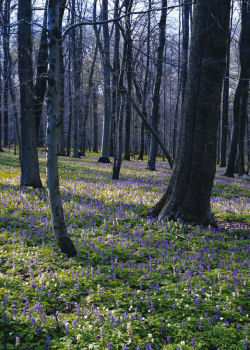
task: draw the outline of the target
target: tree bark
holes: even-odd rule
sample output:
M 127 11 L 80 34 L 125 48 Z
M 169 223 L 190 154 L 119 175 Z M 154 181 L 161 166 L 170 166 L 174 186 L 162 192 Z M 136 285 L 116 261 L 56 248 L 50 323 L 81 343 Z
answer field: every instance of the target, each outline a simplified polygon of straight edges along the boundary
M 231 18 L 231 22 L 230 27 L 227 34 L 227 42 L 226 63 L 226 67 L 224 76 L 223 91 L 222 105 L 221 124 L 221 133 L 220 154 L 220 167 L 225 167 L 226 165 L 227 151 L 227 146 L 228 124 L 228 115 L 229 93 L 229 83 L 230 61 L 231 31 L 233 12 L 233 4 L 232 2 Z
M 4 152 L 3 148 L 2 147 L 2 116 L 3 118 L 2 108 L 0 108 L 0 152 Z M 2 106 L 2 79 L 0 79 L 0 106 Z M 1 49 L 0 52 L 0 78 L 2 75 L 2 70 Z M 0 12 L 2 12 L 2 1 L 0 1 Z
M 121 84 L 123 80 L 125 66 L 126 62 L 127 43 L 128 42 L 124 41 L 123 55 L 122 66 L 122 71 L 120 65 L 120 53 L 119 49 L 120 43 L 120 31 L 118 23 L 115 23 L 115 38 L 114 47 L 113 70 L 113 97 L 112 110 L 114 117 L 113 116 L 114 124 L 113 128 L 114 136 L 113 142 L 114 150 L 114 157 L 112 179 L 114 180 L 118 180 L 122 161 L 122 129 L 123 123 L 124 103 L 124 99 L 121 92 L 119 88 L 119 78 Z M 115 16 L 118 16 L 119 0 L 115 0 Z
M 43 103 L 46 90 L 47 75 L 48 63 L 48 42 L 46 27 L 47 29 L 47 14 L 48 0 L 46 0 L 44 13 L 43 24 L 43 28 L 41 34 L 39 50 L 37 60 L 36 83 L 34 89 L 34 111 L 36 120 L 37 136 L 39 138 L 39 130 L 41 122 Z M 39 139 L 38 143 L 39 145 Z
M 110 121 L 111 107 L 110 109 L 111 102 L 110 79 L 110 42 L 109 29 L 108 24 L 103 24 L 103 46 L 104 50 L 103 63 L 104 85 L 104 121 L 103 126 L 102 143 L 102 147 L 101 156 L 98 161 L 102 163 L 110 163 L 109 155 L 110 131 Z M 102 0 L 102 19 L 107 21 L 108 17 L 108 0 Z
M 212 0 L 208 1 L 198 0 L 194 5 L 194 10 L 190 56 L 189 70 L 182 114 L 182 120 L 179 146 L 176 159 L 167 190 L 159 202 L 150 210 L 150 214 L 155 217 L 172 219 L 176 220 L 180 218 L 187 222 L 195 222 L 199 224 L 217 226 L 211 211 L 210 199 L 216 167 L 216 152 L 218 121 L 219 117 L 223 76 L 225 67 L 226 45 L 226 34 L 229 24 L 230 0 L 222 1 Z
M 93 152 L 97 153 L 98 151 L 98 103 L 97 90 L 95 86 L 94 86 L 92 90 L 92 94 L 93 110 Z
M 41 188 L 42 186 L 39 171 L 39 166 L 37 145 L 36 120 L 34 110 L 34 97 L 33 80 L 32 57 L 32 48 L 31 27 L 32 13 L 31 0 L 19 0 L 18 3 L 18 65 L 20 88 L 20 98 L 21 130 L 21 175 L 20 186 L 29 186 Z
M 6 147 L 8 146 L 8 135 L 9 129 L 8 110 L 9 82 L 9 77 L 10 73 L 9 68 L 9 39 L 10 35 L 9 31 L 10 17 L 10 0 L 5 0 L 4 6 L 3 21 L 3 51 L 4 55 L 3 68 L 4 93 L 3 94 L 3 107 L 4 112 L 3 117 L 3 146 Z
M 149 12 L 148 13 L 147 34 L 147 49 L 146 54 L 147 52 L 146 61 L 146 67 L 145 74 L 143 91 L 142 102 L 142 111 L 144 115 L 147 115 L 146 108 L 146 101 L 148 93 L 148 79 L 149 73 L 150 53 L 150 41 L 151 21 L 151 12 L 150 14 L 151 6 L 151 0 L 149 0 L 148 8 Z M 145 147 L 145 126 L 143 121 L 141 121 L 140 143 L 140 148 L 138 160 L 143 160 L 144 151 Z
M 165 32 L 167 12 L 167 0 L 162 0 L 162 8 L 161 17 L 159 25 L 159 44 L 157 52 L 156 74 L 154 90 L 153 95 L 153 102 L 151 116 L 151 124 L 156 133 L 158 129 L 159 117 L 160 93 L 160 89 L 162 77 L 162 72 L 163 58 L 165 42 Z M 154 136 L 151 133 L 150 148 L 148 163 L 149 170 L 154 171 L 155 167 L 157 151 L 157 142 Z
M 79 113 L 80 93 L 80 77 L 79 75 L 80 73 L 78 69 L 77 61 L 76 38 L 76 32 L 75 28 L 73 28 L 71 34 L 71 46 L 72 44 L 71 53 L 72 57 L 73 79 L 73 158 L 78 158 L 79 156 Z M 74 24 L 75 20 L 75 0 L 72 0 L 72 11 L 71 24 Z
M 182 104 L 184 100 L 187 77 L 188 56 L 189 38 L 189 13 L 190 9 L 189 4 L 190 0 L 183 0 L 184 4 L 182 8 L 183 12 L 182 13 L 182 55 L 181 76 L 181 84 Z
M 126 16 L 126 21 L 125 25 L 126 29 L 125 33 L 127 42 L 127 48 L 126 67 L 127 87 L 129 95 L 130 94 L 132 94 L 132 48 L 131 25 L 131 19 L 129 15 L 127 18 Z M 131 100 L 128 98 L 126 98 L 125 113 L 126 113 L 125 122 L 125 140 L 124 155 L 124 159 L 129 161 L 130 159 L 130 140 L 131 118 L 131 113 L 132 109 Z M 132 8 L 133 2 L 133 0 L 126 0 L 125 5 L 125 12 L 130 13 Z
M 64 99 L 65 77 L 65 69 L 64 64 L 63 49 L 62 45 L 60 45 L 59 50 L 59 66 L 60 64 L 59 73 L 59 88 L 60 94 L 59 111 L 60 117 L 59 134 L 58 151 L 58 155 L 63 156 L 65 155 L 65 145 L 64 124 Z M 66 1 L 67 0 L 60 0 L 59 22 L 59 27 L 60 33 L 62 30 L 62 22 Z
M 68 72 L 69 76 L 68 83 L 68 89 L 69 107 L 68 124 L 67 144 L 67 151 L 66 153 L 67 157 L 70 157 L 71 151 L 71 139 L 72 121 L 72 96 L 71 79 L 71 61 L 69 57 L 69 63 Z
M 74 257 L 77 253 L 74 246 L 67 232 L 64 217 L 59 187 L 58 164 L 58 158 L 57 154 L 58 144 L 58 127 L 60 122 L 59 109 L 59 88 L 58 84 L 59 66 L 59 57 L 60 33 L 58 36 L 59 20 L 59 0 L 49 0 L 48 17 L 48 28 L 50 32 L 49 43 L 49 58 L 48 81 L 48 94 L 47 103 L 48 113 L 47 136 L 48 153 L 47 156 L 47 182 L 49 197 L 49 202 L 51 211 L 53 230 L 60 250 L 69 257 Z
M 233 130 L 231 142 L 228 162 L 225 174 L 225 176 L 232 177 L 234 176 L 235 169 L 235 165 L 237 150 L 238 148 L 239 154 L 239 169 L 240 175 L 243 171 L 244 167 L 244 157 L 242 156 L 243 150 L 243 142 L 245 134 L 245 129 L 247 117 L 248 92 L 250 72 L 250 35 L 249 37 L 250 29 L 250 0 L 242 1 L 241 18 L 241 30 L 239 46 L 240 56 L 240 75 L 234 99 L 233 113 L 234 117 L 233 124 Z

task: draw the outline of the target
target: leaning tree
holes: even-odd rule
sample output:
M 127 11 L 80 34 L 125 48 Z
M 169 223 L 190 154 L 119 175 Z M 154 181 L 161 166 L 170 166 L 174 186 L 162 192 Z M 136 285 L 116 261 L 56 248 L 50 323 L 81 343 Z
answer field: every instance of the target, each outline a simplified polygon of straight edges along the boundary
M 213 0 L 197 0 L 194 5 L 194 12 L 192 28 L 190 58 L 187 82 L 182 112 L 180 136 L 176 160 L 166 192 L 161 199 L 149 212 L 153 217 L 175 219 L 180 218 L 187 222 L 195 222 L 200 224 L 216 226 L 215 220 L 211 212 L 210 199 L 216 167 L 216 155 L 217 133 L 223 77 L 225 67 L 226 47 L 226 36 L 229 24 L 230 0 L 221 1 Z
M 62 205 L 59 187 L 58 164 L 58 158 L 57 154 L 58 146 L 58 134 L 60 122 L 59 103 L 59 57 L 61 41 L 61 34 L 59 30 L 59 0 L 49 0 L 48 15 L 49 47 L 49 53 L 48 57 L 49 63 L 48 76 L 47 99 L 48 120 L 47 129 L 47 144 L 48 148 L 47 161 L 47 181 L 49 196 L 49 202 L 51 210 L 52 222 L 53 228 L 58 245 L 62 252 L 66 253 L 68 257 L 73 257 L 77 253 L 70 237 L 67 232 Z

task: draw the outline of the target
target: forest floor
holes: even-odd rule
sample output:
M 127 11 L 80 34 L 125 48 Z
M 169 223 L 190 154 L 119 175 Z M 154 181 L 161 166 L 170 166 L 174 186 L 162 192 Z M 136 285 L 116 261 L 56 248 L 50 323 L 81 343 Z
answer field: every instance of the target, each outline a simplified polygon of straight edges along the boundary
M 212 208 L 219 223 L 219 230 L 210 230 L 177 222 L 159 221 L 143 218 L 141 214 L 158 200 L 166 187 L 170 170 L 166 162 L 159 161 L 156 172 L 149 172 L 145 161 L 123 162 L 120 181 L 111 181 L 112 165 L 97 163 L 97 155 L 89 154 L 83 159 L 60 158 L 60 178 L 63 203 L 68 230 L 77 248 L 78 256 L 69 260 L 59 253 L 51 230 L 47 192 L 43 190 L 19 189 L 20 170 L 17 156 L 7 152 L 0 155 L 0 349 L 42 349 L 155 350 L 164 349 L 241 350 L 248 349 L 249 343 L 247 339 L 249 316 L 249 273 L 250 193 L 249 178 L 245 177 L 231 179 L 223 177 L 223 169 L 218 169 L 212 196 Z M 42 180 L 45 187 L 45 155 L 41 153 L 40 158 Z

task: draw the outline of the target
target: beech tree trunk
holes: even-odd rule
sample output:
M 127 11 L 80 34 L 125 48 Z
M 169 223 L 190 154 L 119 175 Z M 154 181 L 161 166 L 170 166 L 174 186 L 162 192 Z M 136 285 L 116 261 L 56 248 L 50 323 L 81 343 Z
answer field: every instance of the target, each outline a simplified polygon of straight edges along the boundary
M 79 156 L 79 114 L 80 92 L 80 79 L 77 61 L 76 38 L 76 32 L 75 27 L 73 30 L 72 28 L 71 39 L 71 53 L 72 57 L 73 79 L 73 110 L 72 108 L 73 116 L 73 158 L 78 158 Z M 75 0 L 72 0 L 72 11 L 71 24 L 75 24 Z
M 60 97 L 59 110 L 60 118 L 58 148 L 58 155 L 63 156 L 65 155 L 65 150 L 64 119 L 64 99 L 65 77 L 65 69 L 64 64 L 63 49 L 62 45 L 60 45 L 59 50 L 59 66 L 60 64 L 59 73 L 59 85 Z M 62 22 L 66 1 L 67 0 L 60 0 L 59 21 L 59 30 L 62 31 Z
M 151 20 L 151 12 L 150 14 L 151 6 L 151 0 L 149 0 L 148 9 L 149 10 L 148 14 L 147 35 L 147 49 L 146 54 L 147 52 L 146 62 L 146 66 L 144 83 L 142 101 L 142 112 L 145 116 L 147 115 L 146 108 L 146 101 L 148 93 L 148 79 L 149 73 L 150 53 L 150 40 Z M 140 140 L 140 148 L 138 160 L 143 160 L 145 145 L 145 126 L 143 120 L 141 121 Z
M 110 78 L 110 40 L 109 29 L 108 24 L 103 24 L 103 46 L 104 50 L 103 63 L 104 85 L 104 121 L 103 126 L 102 143 L 102 147 L 101 156 L 98 161 L 104 163 L 110 163 L 109 155 L 110 145 L 109 147 L 110 139 L 110 126 L 111 104 Z M 108 20 L 108 0 L 102 0 L 102 20 Z
M 68 85 L 68 91 L 69 107 L 68 122 L 68 126 L 67 143 L 67 151 L 66 153 L 67 157 L 70 157 L 71 151 L 71 139 L 72 121 L 72 96 L 71 79 L 71 62 L 69 57 L 69 63 L 68 72 L 69 76 Z
M 222 105 L 221 124 L 221 133 L 220 154 L 220 167 L 225 167 L 226 165 L 227 153 L 227 146 L 228 124 L 228 116 L 229 94 L 229 80 L 230 64 L 230 60 L 231 28 L 231 24 L 228 32 L 227 35 L 227 42 L 226 63 L 226 67 L 224 76 L 223 91 Z M 232 24 L 233 10 L 233 6 L 232 4 L 231 18 L 231 22 Z
M 3 148 L 2 147 L 2 116 L 3 118 L 2 108 L 0 108 L 0 152 L 4 152 Z M 0 79 L 0 106 L 2 106 L 2 80 Z M 1 56 L 2 54 L 0 49 L 0 77 L 2 76 L 2 62 L 1 60 L 2 56 Z M 2 1 L 0 1 L 0 13 L 2 10 Z
M 249 37 L 250 29 L 250 0 L 242 1 L 241 18 L 241 30 L 239 46 L 240 56 L 240 75 L 236 91 L 235 93 L 233 111 L 234 116 L 233 125 L 233 130 L 229 156 L 227 167 L 226 169 L 225 176 L 232 177 L 234 176 L 237 152 L 238 150 L 238 169 L 240 174 L 242 174 L 244 169 L 243 142 L 244 142 L 245 130 L 247 118 L 248 92 L 250 72 L 250 35 Z
M 92 110 L 93 116 L 93 152 L 98 152 L 98 103 L 97 90 L 95 86 L 94 86 L 92 90 L 92 94 L 93 112 Z
M 126 16 L 126 22 L 125 26 L 126 30 L 125 34 L 127 42 L 128 47 L 127 48 L 126 67 L 127 85 L 128 93 L 132 95 L 132 48 L 131 25 L 131 19 L 129 15 L 127 18 Z M 126 102 L 125 109 L 126 113 L 125 124 L 125 140 L 124 155 L 124 159 L 129 161 L 130 159 L 130 140 L 131 118 L 131 114 L 132 110 L 131 101 L 129 98 L 126 98 Z M 133 0 L 126 0 L 125 4 L 125 8 L 127 13 L 130 13 L 132 8 L 133 2 Z
M 187 222 L 195 222 L 199 224 L 216 226 L 216 222 L 211 212 L 210 199 L 216 167 L 216 151 L 218 122 L 220 111 L 221 93 L 225 66 L 226 48 L 226 35 L 229 24 L 230 0 L 221 1 L 213 0 L 197 0 L 194 5 L 194 10 L 189 69 L 183 108 L 179 147 L 177 153 L 176 160 L 166 192 L 158 203 L 151 209 L 150 214 L 155 217 L 172 219 L 176 220 L 180 218 Z
M 41 188 L 42 186 L 39 171 L 39 166 L 37 144 L 36 119 L 34 109 L 33 69 L 32 68 L 32 48 L 31 27 L 32 13 L 31 0 L 19 0 L 18 3 L 18 65 L 20 88 L 20 104 L 21 126 L 21 175 L 20 186 L 29 186 Z
M 4 93 L 3 94 L 3 111 L 4 109 L 3 118 L 3 147 L 7 147 L 9 142 L 8 142 L 9 116 L 8 100 L 9 92 L 9 78 L 10 74 L 9 67 L 9 50 L 10 26 L 9 28 L 10 20 L 10 2 L 9 0 L 5 0 L 4 6 L 3 19 L 3 51 L 4 55 L 3 68 Z
M 69 257 L 74 257 L 77 253 L 72 241 L 67 232 L 64 217 L 59 187 L 58 164 L 58 158 L 57 154 L 58 144 L 58 127 L 60 123 L 59 106 L 59 86 L 58 82 L 59 70 L 59 57 L 60 33 L 58 29 L 59 27 L 59 0 L 49 0 L 48 17 L 48 28 L 50 33 L 49 40 L 49 60 L 47 98 L 48 117 L 47 132 L 47 143 L 48 147 L 47 162 L 47 182 L 49 197 L 49 202 L 51 211 L 53 230 L 60 250 Z
M 159 117 L 160 93 L 160 89 L 162 77 L 162 72 L 163 58 L 165 42 L 165 32 L 167 12 L 167 0 L 162 0 L 162 8 L 161 17 L 159 25 L 159 43 L 157 53 L 156 70 L 155 87 L 154 85 L 153 99 L 152 97 L 153 102 L 151 116 L 151 124 L 156 133 L 158 129 Z M 151 133 L 150 146 L 149 157 L 148 162 L 148 166 L 149 170 L 154 171 L 155 167 L 158 144 L 154 136 Z
M 44 98 L 46 90 L 47 75 L 48 63 L 48 41 L 46 27 L 47 29 L 47 14 L 48 0 L 46 0 L 44 13 L 43 24 L 43 28 L 41 34 L 40 44 L 39 49 L 37 60 L 36 83 L 34 89 L 34 111 L 36 120 L 37 136 L 39 138 L 39 130 L 41 121 Z M 39 144 L 39 139 L 38 142 Z

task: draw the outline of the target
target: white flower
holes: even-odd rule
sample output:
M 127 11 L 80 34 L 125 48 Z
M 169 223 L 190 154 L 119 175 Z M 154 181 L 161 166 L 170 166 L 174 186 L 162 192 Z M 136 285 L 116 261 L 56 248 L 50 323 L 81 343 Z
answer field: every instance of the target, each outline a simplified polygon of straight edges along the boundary
M 181 341 L 180 343 L 181 345 L 185 345 L 185 341 Z

